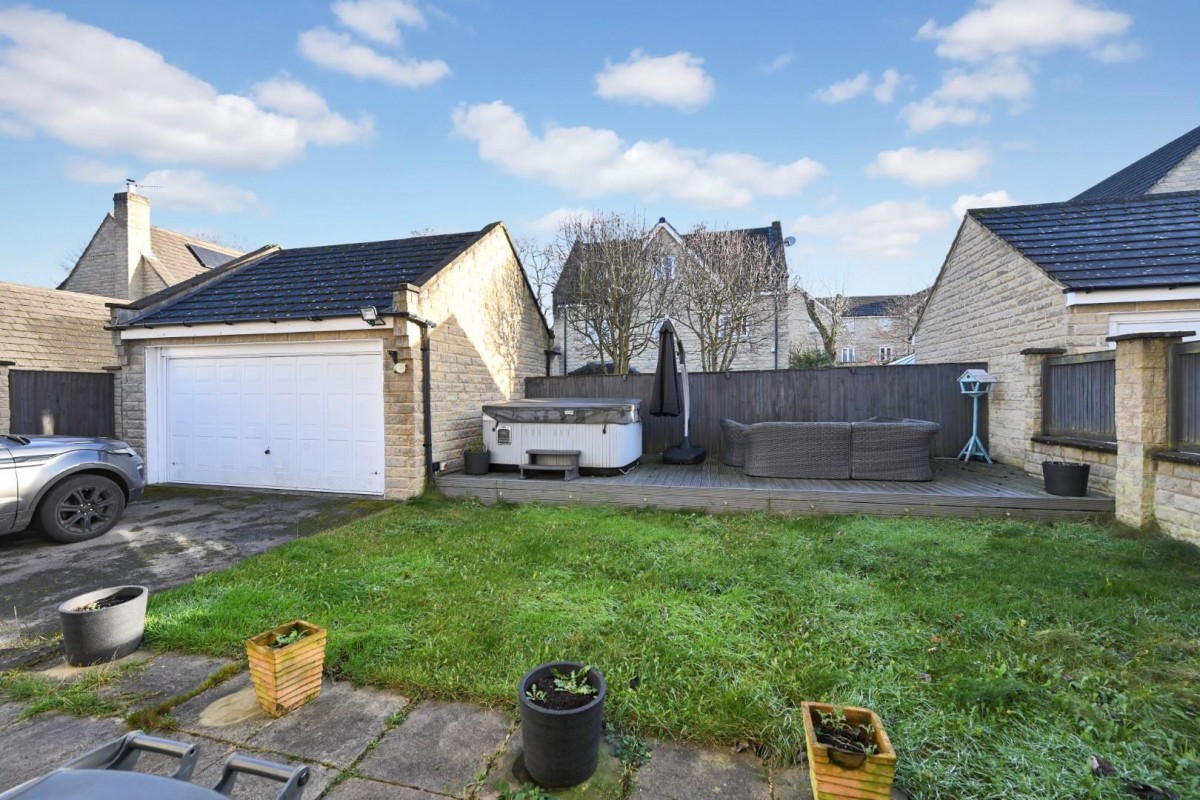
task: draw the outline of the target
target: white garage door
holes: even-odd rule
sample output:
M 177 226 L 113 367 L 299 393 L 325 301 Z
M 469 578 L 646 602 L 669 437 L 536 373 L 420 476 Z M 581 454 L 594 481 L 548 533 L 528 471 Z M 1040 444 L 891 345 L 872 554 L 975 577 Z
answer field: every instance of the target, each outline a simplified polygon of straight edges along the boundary
M 166 362 L 165 409 L 165 480 L 172 482 L 373 494 L 384 493 L 382 370 L 379 355 L 346 354 L 336 355 L 217 356 L 168 358 Z

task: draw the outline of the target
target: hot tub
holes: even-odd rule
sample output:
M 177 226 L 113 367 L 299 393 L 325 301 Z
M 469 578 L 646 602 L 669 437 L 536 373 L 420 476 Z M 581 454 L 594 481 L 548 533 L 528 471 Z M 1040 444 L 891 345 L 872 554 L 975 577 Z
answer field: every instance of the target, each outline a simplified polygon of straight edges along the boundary
M 546 398 L 516 400 L 484 405 L 482 438 L 489 452 L 492 466 L 518 467 L 529 460 L 526 454 L 527 450 L 577 450 L 581 453 L 579 467 L 596 473 L 611 472 L 631 467 L 642 456 L 642 429 L 639 399 L 613 398 Z

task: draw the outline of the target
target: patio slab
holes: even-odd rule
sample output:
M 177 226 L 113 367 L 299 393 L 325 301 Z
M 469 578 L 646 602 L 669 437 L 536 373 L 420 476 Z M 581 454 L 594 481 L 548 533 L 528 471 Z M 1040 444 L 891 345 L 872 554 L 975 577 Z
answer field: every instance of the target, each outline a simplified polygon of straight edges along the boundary
M 621 761 L 612 754 L 610 746 L 602 742 L 596 773 L 588 780 L 577 786 L 566 789 L 554 790 L 553 795 L 558 800 L 616 800 L 621 797 L 621 782 L 623 767 Z M 520 726 L 508 741 L 504 752 L 489 771 L 484 787 L 479 796 L 485 800 L 493 800 L 500 797 L 501 784 L 506 784 L 512 790 L 534 781 L 525 768 Z
M 663 743 L 654 747 L 649 762 L 637 772 L 634 800 L 688 800 L 717 797 L 734 798 L 741 800 L 770 800 L 770 791 L 764 767 L 758 759 L 748 753 L 734 754 L 724 750 L 701 749 L 670 743 Z
M 249 739 L 248 745 L 254 748 L 286 753 L 309 760 L 331 764 L 339 768 L 349 767 L 383 732 L 387 718 L 410 703 L 408 699 L 399 695 L 366 688 L 356 688 L 347 683 L 333 683 L 326 680 L 319 696 L 305 705 L 276 720 Z
M 125 727 L 122 721 L 114 718 L 98 720 L 73 717 L 47 713 L 39 715 L 0 731 L 0 752 L 6 755 L 0 759 L 0 793 L 44 773 L 85 752 L 123 735 Z
M 212 688 L 177 706 L 171 712 L 181 730 L 237 744 L 245 743 L 272 722 L 272 718 L 263 711 L 258 703 L 248 672 L 243 672 L 223 683 Z
M 773 800 L 813 800 L 813 796 L 809 774 L 806 768 L 798 766 L 794 766 L 783 769 L 772 771 L 771 776 L 773 794 L 772 795 Z
M 72 682 L 88 676 L 114 673 L 124 668 L 146 663 L 154 658 L 154 654 L 147 650 L 138 650 L 122 658 L 90 666 L 73 666 L 67 663 L 61 655 L 53 660 L 48 662 L 33 673 L 36 677 L 65 682 Z
M 120 702 L 132 711 L 148 708 L 195 691 L 219 670 L 234 663 L 226 659 L 187 655 L 165 654 L 159 656 L 146 665 L 102 688 L 99 693 L 104 698 Z
M 303 800 L 316 800 L 340 772 L 330 768 L 298 759 L 271 754 L 262 754 L 248 751 L 243 748 L 220 748 L 211 741 L 208 746 L 219 754 L 202 769 L 198 769 L 191 780 L 193 784 L 211 788 L 220 780 L 226 759 L 235 751 L 272 762 L 292 765 L 306 764 L 310 770 L 310 778 L 303 791 Z M 282 787 L 281 783 L 254 776 L 239 775 L 236 780 L 232 796 L 238 800 L 274 800 Z
M 418 706 L 401 725 L 386 734 L 367 758 L 356 769 L 362 775 L 432 792 L 456 794 L 473 781 L 486 768 L 488 761 L 503 745 L 512 727 L 508 717 L 498 712 L 471 705 L 455 703 L 425 703 Z
M 352 778 L 340 783 L 324 800 L 433 800 L 437 798 L 444 800 L 447 796 L 401 786 L 364 779 Z
M 26 707 L 24 703 L 0 701 L 0 730 L 1 730 L 16 722 L 24 711 Z

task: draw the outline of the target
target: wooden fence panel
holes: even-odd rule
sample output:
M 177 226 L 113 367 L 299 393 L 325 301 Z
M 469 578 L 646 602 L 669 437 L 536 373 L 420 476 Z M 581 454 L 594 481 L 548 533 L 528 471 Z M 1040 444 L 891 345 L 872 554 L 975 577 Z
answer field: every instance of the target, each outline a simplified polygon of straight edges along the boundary
M 1170 423 L 1174 449 L 1192 453 L 1200 453 L 1200 341 L 1176 345 L 1173 350 L 1170 371 L 1171 394 L 1169 410 Z
M 1115 402 L 1115 351 L 1096 352 L 1048 358 L 1043 366 L 1043 431 L 1044 435 L 1116 443 Z
M 112 374 L 95 373 L 9 370 L 9 385 L 11 420 L 10 429 L 13 434 L 56 434 L 111 437 L 115 435 L 114 398 L 114 379 Z
M 874 416 L 903 417 L 936 421 L 942 426 L 933 446 L 936 457 L 954 457 L 971 434 L 971 400 L 961 395 L 956 380 L 967 368 L 987 368 L 985 363 L 960 363 L 899 366 L 867 366 L 830 369 L 696 373 L 690 375 L 692 407 L 692 440 L 719 454 L 721 447 L 720 419 L 727 417 L 745 423 L 768 421 L 855 421 Z M 526 378 L 526 396 L 532 398 L 573 397 L 624 397 L 641 399 L 647 408 L 652 393 L 653 374 Z M 682 434 L 682 418 L 643 416 L 643 450 L 653 454 L 677 443 Z M 981 404 L 980 431 L 986 442 L 987 414 L 986 403 Z

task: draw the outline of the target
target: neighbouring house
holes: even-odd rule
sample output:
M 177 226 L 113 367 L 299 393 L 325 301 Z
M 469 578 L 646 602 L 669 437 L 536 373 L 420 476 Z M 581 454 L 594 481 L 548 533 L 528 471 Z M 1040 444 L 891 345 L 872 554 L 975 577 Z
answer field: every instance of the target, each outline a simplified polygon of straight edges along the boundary
M 753 370 L 782 368 L 787 366 L 788 323 L 786 301 L 787 267 L 784 249 L 791 241 L 784 239 L 780 222 L 776 221 L 769 226 L 735 231 L 761 240 L 773 258 L 780 277 L 780 291 L 776 294 L 765 294 L 755 330 L 733 330 L 737 325 L 730 326 L 730 335 L 739 336 L 747 343 L 740 346 L 731 366 L 733 370 Z M 558 375 L 601 370 L 610 365 L 601 365 L 599 355 L 572 317 L 572 292 L 583 245 L 576 242 L 564 264 L 553 292 L 554 340 L 559 353 L 555 359 L 554 373 Z M 675 278 L 677 260 L 688 257 L 692 234 L 681 234 L 663 217 L 649 231 L 650 240 L 642 246 L 655 248 L 662 262 L 656 273 L 663 281 Z M 676 320 L 676 331 L 687 355 L 690 368 L 694 371 L 701 370 L 697 336 L 679 321 L 679 315 L 668 306 L 667 314 Z M 632 371 L 651 372 L 656 368 L 658 355 L 656 330 L 649 330 L 649 345 L 631 360 Z
M 912 327 L 921 309 L 927 290 L 907 295 L 894 295 L 827 297 L 815 298 L 819 317 L 827 326 L 835 315 L 831 309 L 841 309 L 834 359 L 839 366 L 888 364 L 911 354 Z M 788 304 L 789 351 L 800 352 L 825 349 L 818 329 L 808 313 L 803 290 L 796 288 L 791 291 Z
M 475 231 L 368 243 L 285 249 L 267 246 L 115 311 L 114 327 L 122 356 L 118 381 L 119 435 L 145 453 L 149 481 L 344 492 L 402 498 L 418 494 L 437 467 L 461 465 L 463 448 L 481 434 L 481 404 L 523 395 L 523 378 L 548 371 L 550 333 L 502 222 Z
M 1177 531 L 1199 531 L 1200 469 L 1170 460 L 1175 443 L 1167 426 L 1168 403 L 1166 333 L 1200 331 L 1200 128 L 1195 129 L 1065 202 L 971 210 L 965 216 L 915 330 L 915 352 L 918 363 L 983 360 L 1000 380 L 989 403 L 990 450 L 997 459 L 1036 471 L 1044 459 L 1067 459 L 1092 463 L 1093 486 L 1118 494 L 1118 516 L 1140 525 L 1157 498 L 1158 522 Z M 1075 397 L 1057 395 L 1061 408 L 1044 396 L 1043 374 L 1076 363 L 1098 363 L 1096 382 L 1075 384 Z M 1092 442 L 1081 437 L 1047 435 L 1048 420 L 1074 412 L 1078 429 L 1108 429 Z M 1132 516 L 1122 513 L 1123 496 L 1138 507 Z M 1173 515 L 1172 508 L 1186 508 L 1185 521 Z M 1137 365 L 1131 360 L 1137 347 L 1145 351 Z
M 0 433 L 41 434 L 112 435 L 113 422 L 113 380 L 111 370 L 118 360 L 111 333 L 104 329 L 112 314 L 106 304 L 120 301 L 113 298 L 0 282 Z
M 66 279 L 57 287 L 61 290 L 133 300 L 149 295 L 223 264 L 242 253 L 230 248 L 150 225 L 150 199 L 137 193 L 132 183 L 127 191 L 114 195 L 114 209 L 101 223 Z

